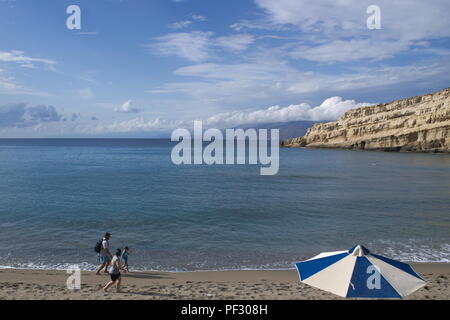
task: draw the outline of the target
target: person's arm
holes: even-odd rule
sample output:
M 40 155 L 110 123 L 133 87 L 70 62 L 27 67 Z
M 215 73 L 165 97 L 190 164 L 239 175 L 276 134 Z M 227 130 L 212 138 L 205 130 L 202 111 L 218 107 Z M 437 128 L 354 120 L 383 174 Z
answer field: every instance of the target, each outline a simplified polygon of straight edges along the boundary
M 120 258 L 116 260 L 117 264 L 119 270 L 123 270 L 126 271 L 126 270 L 122 265 L 121 258 Z

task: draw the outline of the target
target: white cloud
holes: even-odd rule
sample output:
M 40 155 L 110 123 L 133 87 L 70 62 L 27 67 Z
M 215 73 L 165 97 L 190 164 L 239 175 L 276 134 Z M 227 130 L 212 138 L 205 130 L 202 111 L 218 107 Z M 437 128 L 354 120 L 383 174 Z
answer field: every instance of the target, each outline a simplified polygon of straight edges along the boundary
M 334 120 L 350 109 L 371 105 L 367 103 L 357 103 L 353 100 L 345 100 L 340 97 L 332 97 L 324 101 L 319 106 L 313 107 L 306 103 L 296 104 L 290 105 L 286 107 L 274 106 L 264 109 L 246 112 L 242 111 L 236 111 L 217 114 L 206 118 L 199 118 L 196 120 L 202 120 L 205 128 L 229 128 L 245 124 L 249 125 L 274 122 L 286 122 L 300 120 L 309 120 L 313 121 Z M 89 134 L 102 133 L 150 132 L 168 132 L 177 128 L 182 127 L 191 128 L 195 119 L 179 120 L 169 120 L 160 118 L 146 119 L 142 116 L 128 120 L 120 121 L 115 121 L 111 123 L 99 122 L 81 125 L 77 125 L 74 130 L 79 133 Z
M 36 58 L 25 56 L 23 51 L 16 50 L 15 50 L 8 51 L 0 51 L 0 61 L 5 62 L 10 62 L 17 63 L 22 66 L 25 67 L 34 67 L 33 62 L 36 63 L 41 63 L 48 66 L 49 67 L 56 65 L 56 62 L 52 60 L 48 59 Z
M 253 43 L 255 39 L 252 35 L 246 34 L 237 34 L 239 35 L 235 35 L 219 37 L 215 40 L 215 44 L 218 46 L 223 47 L 232 51 L 242 51 L 248 48 L 249 45 Z
M 80 131 L 83 133 L 115 133 L 151 131 L 163 131 L 172 130 L 184 124 L 182 121 L 175 121 L 160 119 L 162 118 L 148 119 L 148 120 L 141 117 L 122 121 L 116 121 L 112 123 L 100 123 L 91 128 L 91 126 L 83 127 Z
M 25 68 L 34 69 L 37 67 L 33 64 L 31 63 L 23 63 L 25 64 L 21 64 L 20 66 Z
M 78 79 L 95 84 L 99 84 L 98 83 L 97 79 L 96 81 L 97 71 L 93 70 L 89 70 L 91 71 L 87 71 L 80 73 L 81 74 L 74 76 Z
M 11 91 L 20 89 L 20 86 L 14 82 L 14 78 L 10 77 L 0 77 L 0 91 Z
M 410 42 L 389 41 L 381 41 L 377 42 L 369 39 L 364 39 L 362 40 L 337 40 L 313 47 L 304 46 L 300 46 L 290 53 L 292 57 L 327 63 L 338 62 L 353 61 L 361 59 L 381 60 L 393 57 L 399 52 L 408 50 L 410 46 Z
M 132 100 L 128 100 L 120 106 L 115 108 L 114 111 L 124 113 L 137 113 L 140 111 L 139 109 L 132 106 L 131 101 Z
M 33 121 L 27 120 L 26 127 L 34 125 L 33 132 L 46 132 L 50 129 L 60 133 L 73 134 L 102 134 L 113 133 L 160 132 L 167 133 L 177 128 L 192 128 L 193 120 L 202 120 L 205 128 L 227 128 L 248 124 L 248 125 L 275 122 L 286 122 L 298 120 L 311 120 L 315 121 L 336 119 L 349 109 L 370 105 L 365 103 L 357 103 L 353 100 L 345 100 L 340 97 L 331 97 L 318 106 L 313 107 L 306 103 L 295 104 L 284 107 L 277 106 L 251 111 L 237 111 L 220 113 L 207 117 L 196 118 L 192 117 L 182 120 L 165 119 L 160 117 L 149 119 L 138 117 L 127 120 L 109 122 L 92 117 L 90 121 L 67 121 L 61 122 L 62 117 L 49 107 L 34 110 Z M 0 117 L 0 127 L 7 128 L 21 122 L 22 116 L 25 112 L 25 105 L 3 110 L 6 117 Z M 71 120 L 79 119 L 79 114 L 73 114 Z M 2 110 L 0 106 L 0 115 Z
M 233 64 L 203 63 L 179 68 L 174 72 L 177 75 L 190 77 L 189 81 L 170 82 L 147 92 L 158 94 L 182 93 L 189 97 L 201 107 L 210 108 L 215 105 L 222 108 L 237 107 L 247 107 L 269 102 L 274 103 L 282 100 L 294 100 L 309 95 L 325 92 L 332 92 L 332 94 L 347 94 L 353 90 L 370 88 L 377 88 L 397 86 L 407 82 L 422 81 L 444 81 L 449 78 L 447 71 L 450 67 L 450 60 L 433 63 L 421 63 L 403 66 L 356 67 L 339 73 L 327 73 L 302 71 L 282 61 L 259 59 L 253 62 Z
M 400 1 L 380 0 L 375 3 L 381 10 L 381 30 L 369 30 L 366 25 L 368 15 L 366 11 L 368 6 L 374 4 L 371 0 L 345 0 L 341 1 L 329 0 L 318 1 L 298 0 L 256 0 L 257 4 L 266 12 L 269 23 L 281 26 L 288 26 L 299 29 L 302 33 L 311 36 L 311 42 L 307 45 L 298 45 L 291 56 L 314 61 L 329 62 L 355 61 L 361 59 L 383 60 L 416 47 L 424 47 L 424 41 L 436 39 L 450 38 L 450 20 L 447 15 L 450 10 L 450 2 L 445 0 L 438 0 L 425 2 L 421 0 Z
M 370 105 L 369 103 L 357 103 L 353 100 L 344 100 L 340 97 L 336 96 L 325 100 L 320 106 L 312 107 L 306 103 L 291 105 L 286 107 L 274 106 L 265 109 L 249 112 L 237 111 L 218 114 L 210 117 L 205 120 L 206 126 L 235 126 L 245 124 L 252 124 L 274 122 L 284 122 L 302 120 L 322 121 L 323 120 L 334 120 L 338 118 L 345 112 L 351 109 L 357 108 Z
M 202 22 L 207 21 L 207 17 L 205 16 L 195 14 L 191 14 L 193 15 L 191 16 L 193 20 L 200 22 Z
M 285 64 L 268 59 L 263 61 L 259 60 L 249 63 L 228 64 L 206 63 L 193 65 L 180 68 L 175 71 L 176 75 L 190 77 L 187 81 L 170 82 L 147 91 L 152 94 L 183 94 L 182 101 L 178 102 L 183 104 L 190 103 L 192 108 L 191 113 L 201 114 L 205 110 L 222 111 L 239 108 L 247 108 L 257 105 L 275 103 L 286 99 L 287 94 L 294 99 L 293 95 L 286 91 L 288 86 L 295 81 L 298 71 Z
M 156 38 L 156 42 L 146 46 L 151 48 L 154 53 L 167 56 L 178 56 L 193 62 L 201 62 L 215 57 L 219 55 L 219 49 L 226 49 L 231 52 L 240 52 L 246 49 L 256 40 L 254 36 L 247 34 L 242 34 L 218 37 L 214 39 L 214 34 L 211 32 L 206 32 L 195 31 L 191 32 L 186 32 L 172 33 Z
M 431 78 L 442 79 L 448 78 L 444 70 L 450 66 L 448 62 L 440 64 L 409 66 L 383 67 L 362 69 L 351 73 L 346 73 L 335 75 L 325 75 L 317 73 L 308 73 L 306 77 L 300 81 L 295 82 L 290 85 L 287 90 L 293 93 L 308 93 L 317 92 L 322 90 L 345 91 L 349 91 L 357 89 L 383 87 L 396 85 L 407 82 L 431 79 Z
M 194 31 L 190 33 L 172 33 L 156 38 L 156 43 L 149 46 L 155 53 L 168 56 L 176 55 L 191 61 L 198 62 L 207 59 L 209 56 L 209 41 L 212 34 L 211 32 L 206 32 Z
M 330 0 L 312 1 L 306 0 L 280 0 L 276 1 L 266 0 L 254 0 L 267 13 L 268 17 L 273 23 L 294 25 L 305 31 L 312 31 L 323 32 L 327 34 L 346 33 L 347 35 L 363 33 L 369 34 L 374 32 L 367 29 L 366 22 L 368 15 L 366 11 L 369 5 L 374 4 L 373 0 L 344 0 L 340 1 Z M 450 8 L 450 3 L 445 0 L 437 0 L 425 2 L 421 0 L 395 1 L 388 0 L 378 0 L 375 4 L 380 7 L 381 13 L 382 31 L 392 37 L 404 38 L 411 40 L 415 40 L 427 37 L 441 37 L 450 35 L 450 22 L 447 18 L 447 14 Z
M 166 25 L 170 28 L 175 30 L 182 29 L 186 28 L 190 26 L 195 22 L 202 22 L 207 21 L 207 17 L 201 15 L 193 14 L 190 17 L 193 19 L 191 20 L 187 20 L 179 21 Z
M 22 85 L 18 84 L 15 78 L 10 76 L 0 76 L 0 93 L 2 94 L 15 95 L 26 95 L 46 97 L 51 96 L 51 94 L 46 92 L 35 90 L 36 89 L 27 88 Z
M 191 25 L 192 23 L 192 21 L 186 20 L 184 21 L 179 21 L 168 25 L 169 28 L 177 30 L 178 29 L 182 29 L 187 27 Z

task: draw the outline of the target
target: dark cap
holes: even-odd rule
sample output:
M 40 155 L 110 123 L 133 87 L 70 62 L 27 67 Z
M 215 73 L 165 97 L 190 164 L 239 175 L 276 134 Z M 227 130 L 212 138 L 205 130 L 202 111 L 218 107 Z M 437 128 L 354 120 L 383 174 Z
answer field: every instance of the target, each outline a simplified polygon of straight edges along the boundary
M 107 236 L 111 236 L 111 233 L 107 232 L 105 234 L 105 238 Z

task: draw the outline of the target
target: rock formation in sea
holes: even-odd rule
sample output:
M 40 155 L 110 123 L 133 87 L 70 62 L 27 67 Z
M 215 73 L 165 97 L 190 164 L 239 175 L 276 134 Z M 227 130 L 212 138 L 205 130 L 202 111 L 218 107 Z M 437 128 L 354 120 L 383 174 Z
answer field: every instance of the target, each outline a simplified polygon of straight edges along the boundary
M 450 87 L 438 92 L 383 104 L 376 105 L 349 110 L 340 118 L 336 121 L 316 124 L 308 130 L 305 136 L 282 141 L 281 146 L 288 147 L 331 148 L 339 148 L 363 150 L 400 151 L 427 152 L 450 152 Z

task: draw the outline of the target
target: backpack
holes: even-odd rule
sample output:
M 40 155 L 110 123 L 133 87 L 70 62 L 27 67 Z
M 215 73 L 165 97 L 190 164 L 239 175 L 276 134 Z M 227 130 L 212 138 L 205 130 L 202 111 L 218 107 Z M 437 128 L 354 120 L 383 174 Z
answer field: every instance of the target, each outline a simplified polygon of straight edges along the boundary
M 103 240 L 104 239 L 100 240 L 95 244 L 94 250 L 96 253 L 100 253 L 100 252 L 102 248 L 102 244 Z

